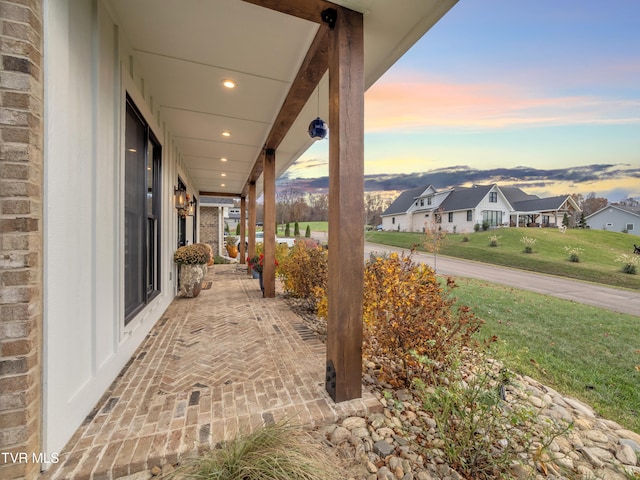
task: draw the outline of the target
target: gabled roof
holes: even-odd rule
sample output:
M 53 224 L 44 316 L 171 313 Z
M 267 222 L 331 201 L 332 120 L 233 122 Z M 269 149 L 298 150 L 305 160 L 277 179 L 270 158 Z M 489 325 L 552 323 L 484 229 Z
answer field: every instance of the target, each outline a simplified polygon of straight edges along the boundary
M 479 185 L 471 187 L 456 187 L 441 204 L 440 207 L 443 211 L 455 211 L 476 208 L 481 201 L 482 201 L 495 185 Z
M 515 210 L 521 212 L 530 212 L 551 211 L 560 209 L 567 199 L 571 197 L 564 195 L 562 196 L 544 198 L 538 198 L 530 200 L 519 201 L 512 204 Z
M 520 188 L 511 186 L 504 187 L 499 187 L 501 191 L 509 203 L 512 205 L 517 202 L 521 202 L 527 200 L 534 200 L 540 198 L 536 195 L 532 194 L 528 194 L 521 190 Z
M 414 202 L 416 197 L 418 197 L 424 192 L 432 186 L 427 184 L 426 186 L 422 186 L 413 188 L 405 191 L 401 193 L 397 199 L 388 207 L 382 215 L 389 215 L 405 213 L 407 212 Z
M 632 207 L 613 205 L 608 205 L 603 208 L 585 217 L 585 221 L 586 220 L 602 212 L 607 209 L 614 208 L 623 212 L 630 214 L 634 216 L 640 217 L 640 207 Z

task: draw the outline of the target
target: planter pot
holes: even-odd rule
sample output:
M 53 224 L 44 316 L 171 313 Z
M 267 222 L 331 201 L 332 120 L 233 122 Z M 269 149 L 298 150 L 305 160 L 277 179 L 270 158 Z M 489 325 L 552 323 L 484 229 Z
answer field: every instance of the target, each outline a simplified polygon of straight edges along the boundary
M 206 271 L 206 264 L 196 264 L 192 265 L 180 265 L 180 292 L 181 296 L 191 298 L 195 297 L 201 292 L 202 280 Z
M 254 279 L 259 279 L 260 275 L 261 274 L 254 269 L 251 270 L 253 280 Z
M 263 272 L 259 272 L 259 282 L 260 288 L 263 294 L 264 294 L 264 287 L 263 276 Z
M 235 246 L 229 246 L 228 245 L 227 250 L 229 257 L 234 258 L 236 258 L 238 255 L 238 248 Z

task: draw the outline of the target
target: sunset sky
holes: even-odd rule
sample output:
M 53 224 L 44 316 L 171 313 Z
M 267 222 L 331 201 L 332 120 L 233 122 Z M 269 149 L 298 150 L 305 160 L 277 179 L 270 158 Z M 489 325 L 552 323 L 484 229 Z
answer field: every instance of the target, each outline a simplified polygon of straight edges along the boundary
M 367 191 L 398 190 L 431 183 L 438 188 L 475 183 L 514 184 L 540 196 L 594 192 L 615 202 L 630 196 L 640 200 L 640 0 L 516 0 L 462 0 L 365 94 L 365 168 Z M 307 190 L 326 184 L 328 141 L 317 142 L 285 175 Z

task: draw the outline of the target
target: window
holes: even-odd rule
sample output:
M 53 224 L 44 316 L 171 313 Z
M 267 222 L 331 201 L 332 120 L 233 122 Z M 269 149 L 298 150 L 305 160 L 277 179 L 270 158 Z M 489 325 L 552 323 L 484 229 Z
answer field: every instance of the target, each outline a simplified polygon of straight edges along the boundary
M 467 210 L 466 215 L 467 222 L 468 221 L 472 221 L 473 217 L 473 211 L 471 210 Z
M 490 192 L 489 195 L 489 202 L 492 203 L 497 203 L 497 192 Z
M 432 203 L 432 199 L 433 198 L 429 197 L 427 199 L 427 205 L 431 205 Z
M 451 223 L 453 222 L 453 212 L 449 212 L 448 215 L 448 222 Z
M 502 224 L 502 211 L 484 211 L 483 214 L 483 222 L 488 222 L 489 226 L 497 226 Z
M 392 224 L 395 224 L 395 217 L 392 217 Z
M 420 206 L 424 206 L 424 199 L 420 199 Z
M 634 231 L 634 225 L 633 223 L 630 223 L 626 224 L 626 229 L 628 232 L 633 231 Z
M 160 172 L 161 146 L 152 133 L 148 125 L 129 97 L 127 97 L 125 136 L 125 198 L 124 205 L 125 229 L 124 233 L 125 241 L 124 267 L 125 273 L 124 293 L 125 305 L 125 325 L 160 291 L 159 283 L 160 275 Z

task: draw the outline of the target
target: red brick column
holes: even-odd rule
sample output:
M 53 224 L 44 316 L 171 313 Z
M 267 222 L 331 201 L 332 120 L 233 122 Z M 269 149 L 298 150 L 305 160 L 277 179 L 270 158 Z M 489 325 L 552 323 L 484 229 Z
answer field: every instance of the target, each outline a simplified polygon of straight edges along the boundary
M 41 470 L 36 458 L 41 451 L 42 369 L 42 317 L 43 285 L 42 281 L 43 221 L 42 217 L 43 163 L 43 127 L 42 0 L 0 0 L 0 453 L 0 479 L 35 478 Z M 22 454 L 17 463 L 12 462 L 9 454 Z

